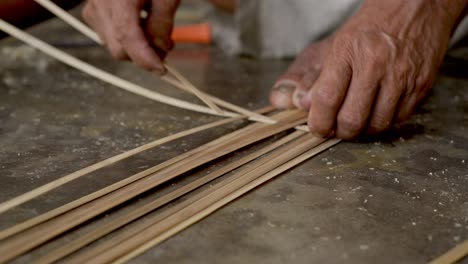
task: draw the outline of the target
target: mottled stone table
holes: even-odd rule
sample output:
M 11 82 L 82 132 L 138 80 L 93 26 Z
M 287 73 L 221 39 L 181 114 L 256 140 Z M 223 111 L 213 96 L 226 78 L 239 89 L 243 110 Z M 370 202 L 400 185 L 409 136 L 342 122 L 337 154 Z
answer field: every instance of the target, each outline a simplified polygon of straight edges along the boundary
M 133 263 L 424 263 L 468 238 L 468 49 L 468 45 L 451 54 L 458 57 L 447 60 L 430 96 L 410 121 L 377 138 L 363 138 L 356 142 L 342 143 L 282 175 L 217 212 L 136 259 Z M 0 41 L 0 201 L 6 200 L 85 166 L 149 141 L 211 121 L 218 118 L 178 109 L 127 93 L 70 68 L 11 39 Z M 200 87 L 211 94 L 252 109 L 267 105 L 268 90 L 273 81 L 288 65 L 288 61 L 226 57 L 214 48 L 195 46 L 178 47 L 169 60 Z M 189 137 L 164 146 L 65 186 L 0 216 L 0 228 L 4 228 L 169 158 L 232 130 L 231 126 Z M 103 49 L 93 44 L 56 20 L 39 26 L 30 32 L 76 56 L 135 82 L 173 96 L 197 102 L 193 97 L 170 87 L 153 76 L 129 64 L 112 60 Z M 33 254 L 18 260 L 25 263 Z

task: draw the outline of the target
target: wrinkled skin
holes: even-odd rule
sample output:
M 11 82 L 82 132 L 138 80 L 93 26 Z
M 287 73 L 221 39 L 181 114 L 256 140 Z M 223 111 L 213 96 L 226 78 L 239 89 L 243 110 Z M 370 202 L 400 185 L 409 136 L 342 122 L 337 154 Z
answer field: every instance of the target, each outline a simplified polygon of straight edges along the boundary
M 113 57 L 120 60 L 129 60 L 141 67 L 157 74 L 164 74 L 166 70 L 163 65 L 163 61 L 168 52 L 172 50 L 174 46 L 171 35 L 173 29 L 175 13 L 181 1 L 179 0 L 87 0 L 83 9 L 82 15 L 84 19 L 98 34 Z M 228 12 L 233 12 L 236 4 L 235 0 L 210 0 L 211 3 L 221 10 Z M 139 14 L 143 10 L 147 11 L 148 15 L 146 19 L 142 21 Z
M 353 17 L 331 36 L 306 48 L 276 83 L 270 97 L 272 104 L 279 108 L 299 107 L 309 111 L 308 122 L 311 133 L 321 137 L 336 136 L 343 139 L 352 139 L 363 133 L 375 134 L 388 129 L 393 123 L 407 119 L 430 89 L 448 46 L 451 33 L 466 12 L 468 0 L 365 0 L 361 8 Z M 128 59 L 148 70 L 162 75 L 165 71 L 162 62 L 165 56 L 173 47 L 170 37 L 173 26 L 173 17 L 180 0 L 88 0 L 83 11 L 84 18 L 98 33 L 113 56 L 119 59 Z M 219 7 L 228 11 L 235 9 L 235 0 L 210 0 Z M 148 10 L 149 17 L 142 23 L 139 16 L 140 10 Z
M 359 12 L 330 37 L 305 49 L 282 77 L 277 82 L 271 94 L 271 103 L 280 108 L 300 107 L 309 111 L 308 124 L 312 134 L 322 137 L 335 135 L 343 139 L 352 139 L 364 132 L 373 134 L 386 130 L 395 122 L 407 119 L 421 100 L 425 97 L 432 84 L 447 49 L 452 30 L 463 14 L 467 1 L 431 0 L 392 0 L 384 1 L 366 0 Z
M 167 53 L 172 49 L 174 45 L 170 37 L 173 27 L 175 12 L 181 0 L 88 0 L 83 10 L 83 18 L 98 34 L 114 58 L 122 60 L 130 60 L 145 69 L 162 75 L 166 71 L 162 62 Z M 149 13 L 147 19 L 142 23 L 140 17 L 141 10 L 145 10 Z

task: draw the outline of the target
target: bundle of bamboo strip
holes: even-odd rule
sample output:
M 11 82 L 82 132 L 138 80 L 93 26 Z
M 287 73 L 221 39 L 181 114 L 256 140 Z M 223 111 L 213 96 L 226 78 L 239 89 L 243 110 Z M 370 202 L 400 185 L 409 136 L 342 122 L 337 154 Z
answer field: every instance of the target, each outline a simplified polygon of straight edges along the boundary
M 236 198 L 268 180 L 337 143 L 339 140 L 327 140 L 315 138 L 301 131 L 307 129 L 302 126 L 306 119 L 306 114 L 298 110 L 281 112 L 270 117 L 262 115 L 273 109 L 267 108 L 254 112 L 232 104 L 202 92 L 193 85 L 171 66 L 164 64 L 171 75 L 163 76 L 163 80 L 181 89 L 192 93 L 205 103 L 207 107 L 201 106 L 165 96 L 124 80 L 77 59 L 35 38 L 0 19 L 0 29 L 59 60 L 88 74 L 126 90 L 154 100 L 182 108 L 229 118 L 188 130 L 144 145 L 87 167 L 1 204 L 0 209 L 1 213 L 90 173 L 157 146 L 188 135 L 246 118 L 259 122 L 233 132 L 162 163 L 31 219 L 0 232 L 0 262 L 6 262 L 34 249 L 95 217 L 193 169 L 254 143 L 291 129 L 299 130 L 282 138 L 267 146 L 168 193 L 148 203 L 136 206 L 129 214 L 122 215 L 47 253 L 37 260 L 37 263 L 51 263 L 73 254 L 68 260 L 73 263 L 89 262 L 94 263 L 125 262 L 203 218 Z M 98 43 L 102 42 L 93 31 L 48 0 L 35 0 L 39 3 Z M 112 240 L 108 240 L 88 250 L 83 250 L 84 247 L 110 234 L 116 233 Z M 167 209 L 161 208 L 187 194 L 187 199 Z M 222 176 L 222 181 L 210 188 L 202 188 L 207 184 Z M 136 220 L 156 210 L 156 214 L 151 216 L 143 222 Z M 235 113 L 222 110 L 218 106 L 234 111 Z M 203 189 L 194 195 L 190 194 L 199 189 Z M 231 176 L 224 176 L 234 170 Z
M 138 195 L 196 167 L 248 145 L 291 128 L 305 121 L 305 113 L 298 111 L 281 112 L 273 117 L 279 121 L 273 125 L 257 123 L 236 131 L 195 149 L 157 166 L 151 168 L 132 176 L 139 179 L 114 191 L 73 209 L 38 224 L 20 232 L 7 230 L 1 233 L 11 235 L 3 239 L 0 245 L 0 261 L 7 260 L 25 252 L 98 215 Z M 21 230 L 21 228 L 12 227 L 16 230 Z M 49 217 L 40 217 L 44 219 Z
M 49 220 L 37 222 L 24 228 L 13 227 L 9 230 L 4 231 L 0 245 L 0 262 L 10 260 L 40 245 L 82 223 L 140 194 L 188 171 L 191 169 L 243 147 L 291 128 L 304 121 L 305 113 L 298 111 L 281 112 L 273 117 L 278 121 L 275 125 L 259 124 L 254 124 L 229 134 L 166 162 L 130 177 L 135 177 L 139 179 L 117 189 L 75 208 L 59 214 L 52 218 L 43 216 L 38 217 Z M 135 209 L 134 213 L 117 219 L 85 236 L 66 245 L 63 250 L 54 251 L 44 257 L 39 263 L 50 263 L 71 253 L 126 224 L 191 191 L 224 174 L 302 135 L 304 132 L 298 131 L 240 160 L 218 170 L 151 203 Z M 262 167 L 261 172 L 270 171 L 272 167 L 278 166 L 291 159 L 312 147 L 303 139 L 274 155 L 255 163 L 252 167 Z M 311 139 L 309 135 L 307 139 L 312 141 L 314 145 L 321 143 L 321 139 Z M 172 219 L 163 214 L 158 216 L 162 219 Z M 198 198 L 194 204 L 200 205 Z M 179 207 L 174 207 L 177 213 Z M 201 196 L 207 196 L 204 192 Z

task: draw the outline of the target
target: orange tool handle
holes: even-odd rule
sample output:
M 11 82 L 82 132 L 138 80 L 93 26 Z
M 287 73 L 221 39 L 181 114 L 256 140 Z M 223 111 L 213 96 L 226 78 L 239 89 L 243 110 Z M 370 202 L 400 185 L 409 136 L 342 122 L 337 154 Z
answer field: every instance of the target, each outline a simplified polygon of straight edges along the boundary
M 190 25 L 178 26 L 174 27 L 173 31 L 171 36 L 174 42 L 179 43 L 189 43 L 206 44 L 210 44 L 212 39 L 211 28 L 208 23 L 202 23 L 200 24 L 194 24 Z

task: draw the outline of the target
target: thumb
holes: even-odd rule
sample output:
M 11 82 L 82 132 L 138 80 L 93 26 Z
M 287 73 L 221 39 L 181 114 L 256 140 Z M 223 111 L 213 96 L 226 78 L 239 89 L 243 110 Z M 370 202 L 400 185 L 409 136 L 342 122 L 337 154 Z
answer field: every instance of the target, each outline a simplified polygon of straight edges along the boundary
M 161 58 L 164 58 L 171 49 L 173 48 L 174 44 L 171 38 L 171 34 L 173 29 L 175 13 L 180 3 L 180 0 L 153 0 L 149 8 L 148 12 L 148 16 L 145 22 L 145 32 L 147 37 L 149 41 L 156 49 L 156 51 Z

